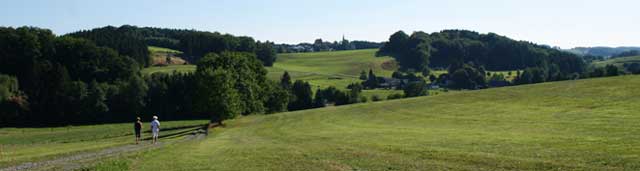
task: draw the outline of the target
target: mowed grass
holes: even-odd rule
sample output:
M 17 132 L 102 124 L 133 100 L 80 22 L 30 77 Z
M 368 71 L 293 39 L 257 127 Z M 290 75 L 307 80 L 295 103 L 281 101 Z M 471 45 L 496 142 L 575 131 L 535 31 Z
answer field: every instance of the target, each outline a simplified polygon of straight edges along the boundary
M 640 76 L 622 76 L 616 77 L 569 81 L 471 91 L 458 91 L 441 95 L 326 108 L 269 115 L 259 115 L 239 118 L 228 122 L 225 128 L 215 128 L 206 140 L 172 145 L 158 150 L 143 152 L 111 160 L 105 164 L 116 163 L 117 167 L 135 170 L 640 170 L 640 114 L 638 110 L 640 106 Z
M 622 68 L 623 64 L 630 63 L 640 63 L 640 56 L 633 56 L 631 57 L 624 57 L 609 59 L 607 60 L 594 62 L 593 65 L 595 67 L 604 67 L 607 65 L 614 65 Z
M 335 51 L 329 52 L 301 53 L 295 53 L 279 54 L 276 62 L 273 67 L 289 71 L 294 71 L 311 73 L 328 75 L 349 77 L 358 78 L 361 71 L 368 72 L 371 68 L 377 75 L 389 77 L 397 68 L 396 64 L 391 57 L 375 57 L 375 54 L 378 49 L 365 49 L 363 50 Z
M 50 128 L 0 128 L 0 168 L 25 162 L 31 162 L 87 151 L 93 151 L 109 147 L 134 143 L 133 128 L 133 123 L 123 123 L 121 124 L 111 124 L 84 126 L 73 126 Z M 166 130 L 161 133 L 167 135 L 190 129 L 185 127 L 204 125 L 208 121 L 200 120 L 194 121 L 172 121 L 162 122 L 162 128 Z M 148 123 L 144 123 L 144 132 L 149 129 Z M 143 138 L 151 137 L 149 133 L 143 133 Z
M 273 67 L 267 67 L 268 73 L 268 78 L 275 80 L 279 80 L 285 71 L 289 73 L 293 80 L 301 80 L 309 82 L 314 90 L 333 86 L 344 91 L 349 84 L 363 82 L 359 78 L 361 71 L 368 72 L 371 68 L 377 76 L 389 77 L 398 67 L 395 61 L 390 57 L 375 57 L 376 49 L 365 49 L 363 50 L 338 51 L 326 52 L 278 54 L 278 58 Z M 385 99 L 388 95 L 403 92 L 398 90 L 364 90 L 363 94 L 369 98 L 375 94 Z

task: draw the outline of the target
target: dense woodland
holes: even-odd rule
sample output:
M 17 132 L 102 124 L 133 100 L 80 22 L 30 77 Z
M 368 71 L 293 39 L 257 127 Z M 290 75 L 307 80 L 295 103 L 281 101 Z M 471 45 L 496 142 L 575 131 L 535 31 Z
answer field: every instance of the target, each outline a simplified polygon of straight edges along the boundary
M 529 42 L 513 40 L 509 38 L 492 33 L 486 34 L 463 30 L 446 30 L 430 34 L 418 31 L 408 35 L 402 31 L 395 32 L 378 52 L 379 56 L 388 55 L 394 57 L 401 67 L 401 71 L 411 74 L 421 72 L 424 78 L 428 77 L 431 81 L 452 89 L 478 89 L 490 87 L 489 82 L 506 82 L 503 75 L 493 75 L 486 70 L 500 71 L 511 70 L 517 70 L 515 79 L 507 84 L 528 84 L 564 80 L 618 75 L 624 73 L 624 70 L 612 65 L 601 68 L 590 68 L 585 61 L 598 59 L 598 57 L 587 56 L 585 57 L 546 46 L 538 45 Z M 449 73 L 441 75 L 437 78 L 430 74 L 431 69 L 447 69 Z M 626 70 L 632 74 L 637 65 L 628 65 Z M 633 55 L 633 51 L 623 55 Z
M 212 42 L 234 42 L 225 40 L 213 40 L 220 37 L 226 37 L 234 40 L 247 39 L 247 47 L 254 47 L 243 52 L 222 52 L 228 46 L 221 46 L 220 52 L 203 55 L 205 60 L 198 60 L 198 71 L 194 74 L 157 74 L 143 77 L 138 70 L 148 62 L 147 42 L 142 40 L 144 29 L 128 26 L 118 28 L 108 27 L 61 36 L 56 36 L 49 30 L 29 27 L 13 28 L 0 28 L 0 63 L 4 64 L 0 69 L 0 94 L 1 100 L 0 126 L 42 126 L 97 123 L 130 121 L 136 116 L 147 117 L 158 115 L 166 119 L 221 118 L 221 113 L 206 113 L 206 106 L 199 105 L 204 100 L 213 100 L 197 97 L 207 91 L 196 85 L 214 86 L 207 88 L 215 90 L 230 83 L 239 100 L 236 108 L 239 114 L 275 112 L 286 110 L 287 101 L 277 101 L 278 93 L 283 97 L 278 85 L 265 79 L 266 72 L 263 67 L 264 63 L 258 55 L 275 55 L 269 44 L 256 43 L 250 38 L 235 38 L 231 36 L 213 33 L 189 31 L 176 31 L 186 35 L 195 34 L 212 35 L 198 38 L 206 40 L 211 37 Z M 225 79 L 214 79 L 206 84 L 200 84 L 204 79 L 212 75 L 226 75 Z M 185 48 L 197 49 L 200 56 L 203 50 L 197 45 L 178 43 Z M 233 48 L 245 47 L 236 42 Z M 186 52 L 196 55 L 196 50 Z M 212 96 L 220 99 L 225 96 Z
M 192 30 L 143 27 L 138 27 L 125 25 L 120 27 L 114 27 L 110 26 L 67 34 L 70 36 L 84 38 L 94 41 L 99 46 L 105 46 L 116 50 L 122 54 L 134 58 L 142 66 L 148 66 L 151 60 L 148 53 L 147 46 L 156 46 L 179 50 L 184 52 L 183 58 L 192 63 L 196 63 L 201 58 L 208 53 L 220 53 L 226 51 L 247 52 L 256 53 L 265 66 L 271 66 L 276 59 L 276 53 L 272 42 L 256 42 L 253 38 L 244 36 L 235 36 L 228 34 L 223 34 L 216 32 L 209 32 Z
M 27 27 L 15 28 L 0 27 L 0 62 L 4 65 L 0 69 L 0 126 L 56 126 L 130 121 L 137 116 L 147 118 L 156 115 L 165 120 L 194 119 L 208 119 L 218 122 L 240 115 L 280 112 L 290 110 L 299 110 L 325 106 L 332 104 L 339 105 L 361 102 L 360 88 L 348 92 L 343 92 L 333 88 L 317 91 L 315 100 L 309 83 L 298 81 L 293 82 L 286 72 L 280 82 L 267 80 L 264 65 L 271 65 L 276 57 L 271 43 L 254 42 L 251 37 L 235 37 L 216 33 L 181 30 L 146 28 L 139 28 L 131 26 L 117 27 L 107 27 L 58 36 L 45 29 Z M 146 76 L 138 71 L 149 63 L 147 45 L 171 47 L 184 51 L 197 65 L 196 73 L 159 73 Z

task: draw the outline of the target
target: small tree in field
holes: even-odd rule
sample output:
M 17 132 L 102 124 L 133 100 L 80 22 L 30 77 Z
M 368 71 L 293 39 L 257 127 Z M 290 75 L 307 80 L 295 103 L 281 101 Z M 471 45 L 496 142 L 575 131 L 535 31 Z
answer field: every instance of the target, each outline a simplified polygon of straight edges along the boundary
M 207 114 L 211 116 L 211 122 L 218 122 L 221 126 L 223 120 L 231 119 L 241 112 L 240 105 L 241 101 L 237 90 L 234 88 L 235 80 L 228 71 L 221 69 L 204 68 L 198 67 L 195 74 L 196 78 L 196 85 L 197 91 L 195 104 L 197 111 Z
M 368 79 L 367 74 L 364 70 L 362 70 L 359 77 L 360 80 L 367 80 Z

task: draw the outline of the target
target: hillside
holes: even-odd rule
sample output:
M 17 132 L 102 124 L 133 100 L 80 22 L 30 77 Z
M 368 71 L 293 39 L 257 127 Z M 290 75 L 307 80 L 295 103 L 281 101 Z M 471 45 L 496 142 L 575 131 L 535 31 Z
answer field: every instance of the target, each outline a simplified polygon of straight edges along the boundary
M 628 57 L 612 58 L 607 60 L 594 62 L 593 65 L 596 67 L 603 67 L 607 65 L 615 65 L 620 67 L 625 64 L 628 63 L 640 63 L 640 56 L 631 56 L 633 57 Z
M 359 79 L 360 72 L 364 71 L 367 72 L 371 69 L 379 76 L 390 77 L 393 71 L 397 70 L 397 63 L 390 57 L 375 57 L 376 49 L 365 49 L 363 50 L 356 50 L 306 53 L 293 53 L 279 54 L 277 60 L 272 67 L 267 67 L 268 73 L 268 78 L 275 80 L 279 80 L 285 71 L 288 71 L 293 80 L 302 80 L 307 81 L 313 86 L 312 89 L 323 88 L 334 86 L 339 89 L 345 89 L 349 84 L 362 82 Z M 385 98 L 389 95 L 403 92 L 399 90 L 380 90 L 364 90 L 363 94 L 369 98 L 374 95 Z
M 570 49 L 565 49 L 565 51 L 580 55 L 588 55 L 601 56 L 608 57 L 627 51 L 636 50 L 640 50 L 640 47 L 578 47 Z
M 273 67 L 267 68 L 269 71 L 268 77 L 275 80 L 279 80 L 284 71 L 288 71 L 294 80 L 303 80 L 308 81 L 313 85 L 322 87 L 335 86 L 339 88 L 344 88 L 349 84 L 355 82 L 359 82 L 358 78 L 361 71 L 367 71 L 371 68 L 378 75 L 390 77 L 393 72 L 397 69 L 397 64 L 389 57 L 375 57 L 376 49 L 367 49 L 365 50 L 337 51 L 331 52 L 297 53 L 279 54 L 276 62 Z
M 640 145 L 639 123 L 640 91 L 636 85 L 640 84 L 640 76 L 622 76 L 617 77 L 558 82 L 474 91 L 455 92 L 442 95 L 318 109 L 263 116 L 259 115 L 239 118 L 227 122 L 227 127 L 215 129 L 206 140 L 173 145 L 160 149 L 104 161 L 97 169 L 112 168 L 141 170 L 365 170 L 640 170 L 640 151 L 636 147 Z

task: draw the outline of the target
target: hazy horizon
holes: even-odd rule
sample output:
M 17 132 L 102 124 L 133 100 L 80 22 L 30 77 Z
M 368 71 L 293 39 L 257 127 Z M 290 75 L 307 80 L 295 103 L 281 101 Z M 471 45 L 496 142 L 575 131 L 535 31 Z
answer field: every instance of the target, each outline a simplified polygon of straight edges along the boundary
M 50 29 L 58 35 L 110 25 L 115 26 L 126 25 L 183 29 L 191 29 L 247 36 L 263 41 L 267 40 L 279 43 L 295 44 L 303 42 L 311 42 L 318 38 L 328 41 L 340 40 L 343 35 L 349 40 L 386 41 L 389 35 L 399 30 L 407 32 L 424 31 L 429 33 L 449 29 L 463 29 L 485 33 L 492 32 L 518 40 L 565 48 L 605 46 L 609 47 L 632 46 L 640 46 L 640 35 L 635 32 L 640 26 L 640 14 L 633 13 L 640 2 L 617 0 L 603 2 L 594 0 L 557 2 L 549 0 L 519 2 L 496 0 L 479 2 L 455 1 L 434 1 L 430 2 L 411 0 L 398 2 L 374 1 L 344 1 L 300 2 L 290 0 L 264 1 L 194 1 L 182 2 L 145 0 L 132 2 L 118 0 L 106 2 L 89 2 L 74 0 L 60 1 L 27 0 L 7 2 L 0 9 L 0 26 L 18 27 L 23 26 L 32 26 Z

